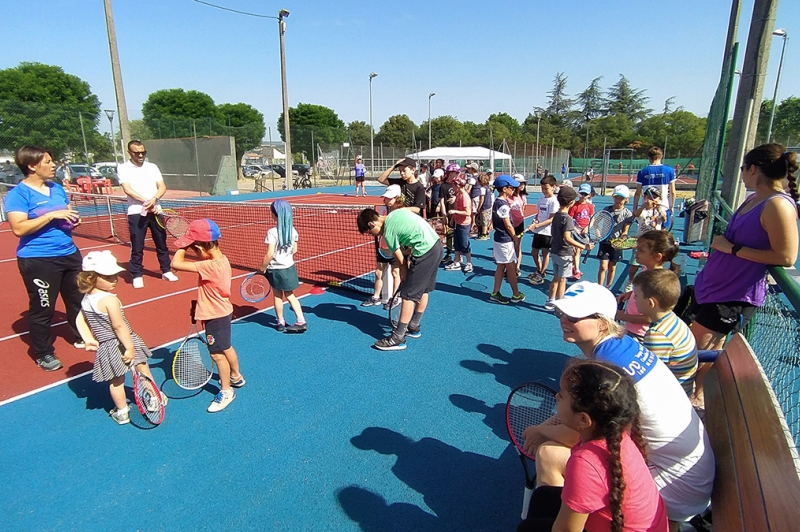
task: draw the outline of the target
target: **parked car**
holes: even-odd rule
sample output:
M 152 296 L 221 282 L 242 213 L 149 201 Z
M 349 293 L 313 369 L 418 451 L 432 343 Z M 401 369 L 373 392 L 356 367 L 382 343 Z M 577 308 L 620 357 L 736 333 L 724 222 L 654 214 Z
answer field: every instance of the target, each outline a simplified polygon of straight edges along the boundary
M 262 170 L 256 165 L 242 165 L 242 172 L 244 177 L 249 178 L 256 177 Z
M 296 163 L 292 165 L 292 173 L 301 177 L 311 176 L 311 166 L 305 164 Z M 273 164 L 273 169 L 276 173 L 282 177 L 285 177 L 285 166 L 281 164 Z
M 106 177 L 96 169 L 90 166 L 81 164 L 68 164 L 70 177 L 70 183 L 75 184 L 78 177 L 89 177 L 92 179 L 103 179 Z M 65 175 L 64 166 L 57 168 L 56 173 L 56 179 L 59 181 L 63 181 Z
M 11 184 L 17 184 L 25 178 L 25 177 L 16 165 L 10 164 L 0 166 L 0 182 Z
M 105 178 L 110 180 L 113 186 L 119 186 L 119 180 L 117 170 L 117 163 L 113 162 L 98 162 L 100 163 L 95 163 L 91 166 L 95 169 Z

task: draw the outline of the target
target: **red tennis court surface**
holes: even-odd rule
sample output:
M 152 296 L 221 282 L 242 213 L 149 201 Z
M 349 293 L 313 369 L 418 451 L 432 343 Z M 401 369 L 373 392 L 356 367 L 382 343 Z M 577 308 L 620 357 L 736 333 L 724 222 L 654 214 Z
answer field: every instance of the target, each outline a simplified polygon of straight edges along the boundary
M 314 284 L 347 283 L 348 279 L 366 274 L 374 269 L 374 251 L 372 238 L 358 234 L 355 216 L 360 208 L 381 203 L 379 197 L 359 197 L 324 194 L 286 197 L 295 209 L 295 227 L 300 235 L 299 251 L 296 258 L 300 275 L 306 281 L 295 294 L 304 295 Z M 15 252 L 18 241 L 6 221 L 0 225 L 0 276 L 5 279 L 4 305 L 0 306 L 0 343 L 4 363 L 0 365 L 0 402 L 92 370 L 94 354 L 71 346 L 74 339 L 67 325 L 63 302 L 58 298 L 53 325 L 56 353 L 64 365 L 60 371 L 46 372 L 35 366 L 26 317 L 28 298 L 16 264 Z M 128 272 L 122 273 L 116 289 L 133 329 L 152 347 L 182 339 L 189 328 L 188 308 L 196 292 L 196 275 L 181 272 L 178 283 L 162 281 L 156 258 L 149 240 L 144 258 L 145 288 L 133 290 Z M 179 210 L 188 218 L 210 217 L 219 224 L 222 232 L 221 247 L 234 265 L 232 296 L 235 319 L 272 306 L 272 297 L 259 304 L 246 303 L 239 295 L 239 285 L 242 278 L 260 264 L 266 249 L 264 241 L 267 230 L 274 225 L 269 209 L 271 199 L 251 202 L 211 202 L 179 204 Z M 123 267 L 127 267 L 130 252 L 123 198 L 102 198 L 76 196 L 73 201 L 84 217 L 84 223 L 74 235 L 74 241 L 84 255 L 90 251 L 110 249 Z M 87 215 L 87 210 L 106 208 L 104 216 Z M 115 203 L 110 216 L 107 205 Z

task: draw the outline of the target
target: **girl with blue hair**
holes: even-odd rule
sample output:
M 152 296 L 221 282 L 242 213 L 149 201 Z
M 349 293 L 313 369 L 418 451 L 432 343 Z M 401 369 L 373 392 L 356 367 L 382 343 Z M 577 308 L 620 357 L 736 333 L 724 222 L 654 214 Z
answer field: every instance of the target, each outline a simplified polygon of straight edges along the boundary
M 274 305 L 277 319 L 276 331 L 291 333 L 303 333 L 308 329 L 298 298 L 294 295 L 294 290 L 300 285 L 293 255 L 297 252 L 297 244 L 299 236 L 293 226 L 292 209 L 288 201 L 277 199 L 271 205 L 270 209 L 277 226 L 268 230 L 265 242 L 268 248 L 259 270 L 266 275 L 273 290 Z M 294 325 L 286 327 L 283 310 L 283 304 L 288 301 L 296 316 L 296 321 Z

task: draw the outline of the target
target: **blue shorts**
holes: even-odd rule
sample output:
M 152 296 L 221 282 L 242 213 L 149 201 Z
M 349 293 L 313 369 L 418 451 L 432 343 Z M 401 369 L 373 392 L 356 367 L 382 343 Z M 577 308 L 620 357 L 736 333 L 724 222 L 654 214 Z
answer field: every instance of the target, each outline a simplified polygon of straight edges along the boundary
M 471 225 L 455 225 L 454 246 L 455 251 L 462 253 L 470 253 L 471 250 L 469 236 Z
M 206 337 L 209 347 L 210 353 L 221 353 L 231 347 L 231 326 L 232 314 L 224 317 L 212 319 L 204 322 Z

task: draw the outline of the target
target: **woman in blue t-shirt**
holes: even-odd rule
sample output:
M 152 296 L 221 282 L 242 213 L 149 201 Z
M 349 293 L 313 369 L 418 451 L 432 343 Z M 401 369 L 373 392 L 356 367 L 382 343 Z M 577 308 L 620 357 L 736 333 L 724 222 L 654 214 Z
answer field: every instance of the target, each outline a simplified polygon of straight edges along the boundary
M 21 238 L 16 253 L 19 270 L 25 284 L 29 299 L 28 322 L 37 364 L 46 371 L 54 371 L 62 368 L 62 363 L 56 358 L 50 329 L 57 297 L 60 293 L 65 305 L 69 325 L 76 339 L 75 347 L 83 347 L 75 322 L 81 307 L 82 296 L 76 284 L 76 275 L 81 271 L 82 257 L 72 240 L 71 231 L 81 221 L 78 212 L 71 207 L 64 188 L 49 180 L 54 177 L 55 165 L 48 150 L 35 146 L 24 146 L 16 152 L 15 161 L 25 178 L 5 196 L 5 207 L 8 221 L 15 236 Z

